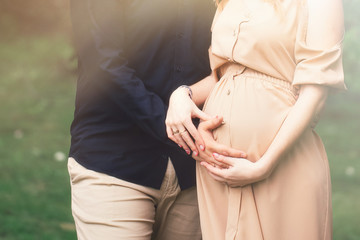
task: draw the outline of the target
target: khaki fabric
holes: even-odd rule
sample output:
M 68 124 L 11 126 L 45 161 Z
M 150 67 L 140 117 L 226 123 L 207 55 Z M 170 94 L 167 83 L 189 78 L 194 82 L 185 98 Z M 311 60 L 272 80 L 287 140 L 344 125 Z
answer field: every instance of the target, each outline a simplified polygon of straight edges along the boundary
M 297 99 L 298 91 L 302 84 L 318 84 L 337 89 L 345 89 L 341 59 L 342 49 L 342 36 L 339 36 L 339 42 L 330 48 L 323 49 L 313 48 L 306 43 L 308 22 L 308 8 L 305 1 L 282 0 L 277 8 L 267 2 L 260 0 L 229 0 L 222 10 L 217 12 L 212 28 L 212 46 L 209 51 L 212 68 L 219 80 L 205 103 L 204 110 L 207 114 L 223 116 L 226 123 L 212 133 L 218 142 L 246 151 L 251 161 L 256 161 L 265 153 Z M 197 182 L 201 224 L 204 240 L 332 240 L 331 186 L 328 160 L 321 140 L 310 125 L 293 148 L 285 155 L 270 177 L 260 182 L 243 187 L 232 188 L 214 180 L 201 165 L 197 163 Z
M 170 161 L 160 190 L 142 186 L 128 182 L 100 173 L 85 168 L 76 162 L 73 158 L 69 158 L 68 163 L 68 168 L 71 180 L 72 200 L 72 211 L 76 226 L 77 234 L 79 240 L 151 240 L 167 240 L 171 239 L 178 240 L 200 240 L 201 236 L 196 189 L 195 187 L 180 192 L 180 190 L 174 169 Z

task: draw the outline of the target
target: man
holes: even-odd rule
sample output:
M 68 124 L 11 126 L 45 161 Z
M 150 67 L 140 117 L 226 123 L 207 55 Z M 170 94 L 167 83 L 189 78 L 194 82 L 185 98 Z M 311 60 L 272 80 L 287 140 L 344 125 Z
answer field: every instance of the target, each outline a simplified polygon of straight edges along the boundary
M 169 96 L 173 90 L 184 84 L 190 85 L 210 74 L 207 50 L 210 44 L 210 27 L 214 12 L 214 2 L 207 0 L 71 0 L 71 7 L 75 44 L 79 61 L 79 75 L 77 87 L 75 115 L 71 128 L 72 138 L 68 166 L 71 179 L 72 197 L 72 209 L 79 239 L 160 239 L 165 240 L 188 239 L 201 239 L 195 184 L 195 162 L 168 139 L 164 124 Z

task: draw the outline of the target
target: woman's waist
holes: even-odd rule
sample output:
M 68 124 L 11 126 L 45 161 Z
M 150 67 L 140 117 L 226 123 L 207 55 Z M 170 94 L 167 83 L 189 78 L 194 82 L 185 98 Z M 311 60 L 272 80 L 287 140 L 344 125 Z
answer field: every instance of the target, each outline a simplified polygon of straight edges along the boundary
M 292 85 L 290 81 L 278 78 L 262 72 L 253 69 L 237 63 L 230 63 L 225 64 L 218 70 L 220 81 L 234 80 L 235 81 L 244 79 L 265 81 L 266 82 L 280 87 L 290 92 L 295 96 L 298 96 L 299 91 L 298 87 Z

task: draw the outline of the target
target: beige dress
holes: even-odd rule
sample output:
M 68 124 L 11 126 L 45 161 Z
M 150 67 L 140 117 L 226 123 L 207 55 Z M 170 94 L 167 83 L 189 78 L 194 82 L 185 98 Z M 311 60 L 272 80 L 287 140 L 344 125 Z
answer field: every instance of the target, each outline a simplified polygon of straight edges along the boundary
M 308 22 L 308 9 L 306 1 L 296 0 L 283 0 L 277 8 L 261 0 L 230 0 L 225 7 L 217 12 L 213 25 L 212 47 L 210 51 L 211 68 L 221 76 L 207 100 L 204 109 L 209 114 L 223 116 L 225 121 L 223 126 L 214 131 L 214 136 L 217 141 L 247 152 L 251 161 L 257 161 L 268 148 L 297 99 L 298 89 L 303 84 L 320 84 L 339 89 L 344 89 L 341 55 L 342 51 L 342 41 L 328 49 L 315 49 L 308 46 L 306 41 Z M 204 240 L 324 240 L 332 239 L 331 188 L 328 161 L 322 142 L 310 126 L 296 144 L 283 158 L 270 177 L 260 182 L 243 187 L 232 188 L 214 180 L 201 165 L 197 164 L 197 178 L 201 223 Z

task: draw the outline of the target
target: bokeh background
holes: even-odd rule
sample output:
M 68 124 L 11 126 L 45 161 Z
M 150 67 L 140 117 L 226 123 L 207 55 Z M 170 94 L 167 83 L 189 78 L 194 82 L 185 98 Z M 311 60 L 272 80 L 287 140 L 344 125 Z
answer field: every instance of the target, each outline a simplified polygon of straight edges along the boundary
M 75 229 L 70 209 L 70 195 L 69 180 L 66 164 L 70 138 L 69 129 L 73 115 L 77 64 L 72 42 L 68 0 L 0 0 L 0 239 L 5 240 L 76 239 Z M 333 187 L 334 240 L 360 240 L 360 69 L 360 0 L 343 0 L 346 24 L 346 33 L 344 41 L 344 57 L 345 75 L 348 91 L 331 96 L 317 129 L 326 146 L 330 163 Z

